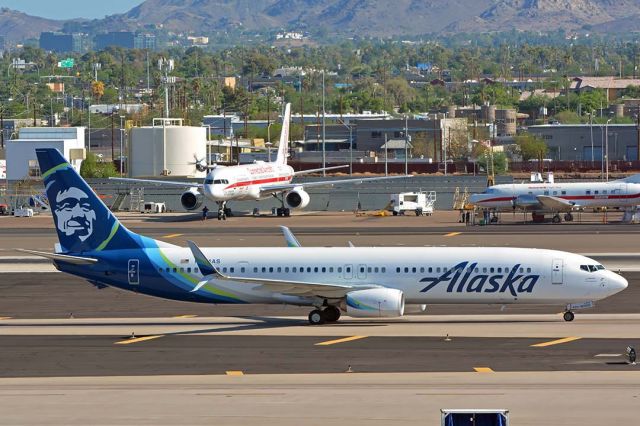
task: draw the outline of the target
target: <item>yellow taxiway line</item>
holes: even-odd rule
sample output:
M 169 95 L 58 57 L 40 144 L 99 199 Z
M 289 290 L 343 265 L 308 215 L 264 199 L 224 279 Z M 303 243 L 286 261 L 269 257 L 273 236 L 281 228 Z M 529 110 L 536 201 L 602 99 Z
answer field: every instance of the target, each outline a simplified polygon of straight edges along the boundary
M 554 340 L 531 345 L 531 347 L 545 347 L 560 344 L 566 343 L 582 339 L 581 337 L 568 337 L 555 340 Z
M 124 340 L 119 341 L 114 343 L 115 344 L 121 345 L 125 345 L 142 342 L 159 338 L 165 336 L 163 335 L 150 335 L 152 336 L 147 336 L 135 338 L 131 338 Z
M 5 320 L 10 319 L 13 317 L 0 317 L 0 320 Z
M 183 235 L 185 234 L 177 233 L 175 234 L 171 234 L 163 236 L 162 238 L 173 238 L 178 237 Z
M 479 373 L 492 373 L 495 371 L 488 367 L 474 367 L 474 370 Z
M 331 345 L 348 342 L 365 338 L 369 336 L 350 336 L 352 337 L 347 337 L 334 340 L 326 341 L 314 344 L 317 346 L 326 346 Z
M 197 315 L 189 314 L 185 315 L 181 315 L 175 316 L 172 318 L 193 318 L 197 317 Z
M 229 376 L 242 376 L 244 375 L 243 371 L 226 371 L 226 375 Z
M 444 235 L 446 237 L 452 237 L 462 234 L 462 232 L 451 232 Z

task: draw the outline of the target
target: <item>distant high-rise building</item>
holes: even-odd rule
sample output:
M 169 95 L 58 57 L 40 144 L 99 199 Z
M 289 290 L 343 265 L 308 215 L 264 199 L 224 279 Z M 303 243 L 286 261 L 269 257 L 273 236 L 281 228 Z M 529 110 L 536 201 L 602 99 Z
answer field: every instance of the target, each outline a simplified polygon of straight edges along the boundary
M 67 34 L 50 32 L 42 32 L 40 35 L 39 44 L 41 49 L 48 51 L 56 52 L 60 53 L 69 52 L 73 51 L 73 37 L 71 34 Z
M 113 46 L 127 48 L 135 48 L 135 34 L 132 32 L 108 32 L 110 33 L 100 34 L 96 35 L 95 40 L 95 46 L 97 50 L 103 50 L 110 46 Z
M 89 48 L 89 40 L 87 35 L 82 33 L 77 33 L 69 34 L 53 32 L 44 32 L 40 34 L 39 46 L 44 50 L 60 53 L 73 52 L 80 52 L 78 53 L 86 52 Z
M 5 44 L 5 40 L 4 36 L 0 36 L 0 51 L 4 51 L 6 47 Z
M 146 33 L 139 33 L 135 35 L 134 42 L 134 48 L 139 49 L 143 49 L 156 50 L 156 36 L 152 34 Z

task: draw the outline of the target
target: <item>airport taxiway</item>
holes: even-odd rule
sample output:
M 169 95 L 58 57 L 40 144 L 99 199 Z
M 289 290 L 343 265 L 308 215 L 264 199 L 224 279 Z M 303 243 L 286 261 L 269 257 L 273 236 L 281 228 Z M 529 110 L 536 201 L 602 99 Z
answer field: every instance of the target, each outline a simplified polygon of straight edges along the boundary
M 430 306 L 425 314 L 387 320 L 343 318 L 339 323 L 314 327 L 306 324 L 308 309 L 275 305 L 203 305 L 157 299 L 107 288 L 100 290 L 79 279 L 53 271 L 45 262 L 26 258 L 15 247 L 50 251 L 56 240 L 50 217 L 0 219 L 0 413 L 0 424 L 215 425 L 438 424 L 440 408 L 508 408 L 513 424 L 529 426 L 550 423 L 571 425 L 635 424 L 640 402 L 640 368 L 626 363 L 623 353 L 628 345 L 640 347 L 640 274 L 639 225 L 599 223 L 600 215 L 590 215 L 591 223 L 524 225 L 515 223 L 473 228 L 457 223 L 457 212 L 439 212 L 433 217 L 360 217 L 347 213 L 324 213 L 284 218 L 234 217 L 225 222 L 197 220 L 195 215 L 149 216 L 123 215 L 124 224 L 133 230 L 182 246 L 188 238 L 208 246 L 284 246 L 277 224 L 289 225 L 304 245 L 347 245 L 405 246 L 446 245 L 536 247 L 609 255 L 608 261 L 624 265 L 629 288 L 585 311 L 577 311 L 575 322 L 565 323 L 559 314 L 561 307 L 537 306 L 510 307 L 457 305 Z

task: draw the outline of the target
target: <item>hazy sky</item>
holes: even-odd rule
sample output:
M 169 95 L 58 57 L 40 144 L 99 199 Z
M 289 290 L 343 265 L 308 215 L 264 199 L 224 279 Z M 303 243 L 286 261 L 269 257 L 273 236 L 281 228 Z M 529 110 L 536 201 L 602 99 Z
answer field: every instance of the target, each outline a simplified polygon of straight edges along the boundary
M 24 12 L 31 15 L 55 19 L 84 18 L 101 18 L 107 15 L 125 12 L 143 2 L 143 0 L 0 0 L 0 7 L 6 7 Z

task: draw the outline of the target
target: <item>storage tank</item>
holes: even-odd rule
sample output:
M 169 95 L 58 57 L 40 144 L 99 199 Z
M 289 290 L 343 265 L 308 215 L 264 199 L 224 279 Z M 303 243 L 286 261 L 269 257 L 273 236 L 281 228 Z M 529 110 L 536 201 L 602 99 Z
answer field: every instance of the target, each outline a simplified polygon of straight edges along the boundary
M 182 126 L 182 119 L 154 119 L 154 125 L 150 126 L 134 128 L 131 131 L 131 141 L 129 151 L 129 167 L 131 177 L 166 176 L 203 177 L 206 173 L 197 170 L 194 164 L 196 158 L 201 159 L 206 158 L 206 127 Z

